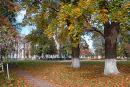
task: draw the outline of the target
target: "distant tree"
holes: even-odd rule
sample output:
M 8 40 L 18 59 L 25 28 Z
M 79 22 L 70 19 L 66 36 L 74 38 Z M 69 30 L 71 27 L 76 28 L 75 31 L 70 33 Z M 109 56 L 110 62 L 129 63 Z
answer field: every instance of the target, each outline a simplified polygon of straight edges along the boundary
M 26 36 L 27 41 L 31 42 L 32 48 L 32 50 L 30 50 L 34 53 L 32 54 L 35 55 L 42 56 L 43 53 L 44 55 L 47 54 L 55 54 L 56 53 L 56 49 L 54 41 L 51 39 L 50 39 L 44 34 L 42 29 L 35 29 L 37 30 L 33 30 L 30 34 Z
M 87 42 L 84 38 L 81 38 L 80 45 L 80 49 L 83 50 L 81 49 L 85 50 L 83 49 L 89 49 L 89 46 Z
M 100 36 L 94 36 L 94 34 L 92 38 L 93 44 L 94 52 L 97 57 L 100 56 L 103 58 L 103 56 L 105 56 L 104 43 L 104 38 Z

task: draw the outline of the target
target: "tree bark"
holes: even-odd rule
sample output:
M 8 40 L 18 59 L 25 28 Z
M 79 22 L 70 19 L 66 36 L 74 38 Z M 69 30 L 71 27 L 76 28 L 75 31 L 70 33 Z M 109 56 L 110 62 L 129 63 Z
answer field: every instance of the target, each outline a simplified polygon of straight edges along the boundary
M 79 59 L 80 52 L 79 43 L 76 47 L 72 47 L 72 62 L 71 66 L 74 68 L 80 68 L 80 57 Z
M 105 40 L 105 61 L 104 74 L 107 75 L 114 74 L 118 74 L 119 72 L 117 68 L 116 59 L 117 55 L 116 51 L 117 43 L 117 39 L 119 31 L 118 32 L 119 28 L 119 23 L 113 22 L 111 23 L 109 23 L 105 24 L 104 30 Z
M 10 80 L 10 76 L 9 71 L 8 63 L 6 64 L 7 68 L 7 76 L 8 80 Z
M 60 48 L 60 43 L 59 43 L 56 35 L 54 35 L 53 38 L 55 42 L 57 50 L 58 57 L 60 58 L 61 57 L 60 53 L 61 55 Z

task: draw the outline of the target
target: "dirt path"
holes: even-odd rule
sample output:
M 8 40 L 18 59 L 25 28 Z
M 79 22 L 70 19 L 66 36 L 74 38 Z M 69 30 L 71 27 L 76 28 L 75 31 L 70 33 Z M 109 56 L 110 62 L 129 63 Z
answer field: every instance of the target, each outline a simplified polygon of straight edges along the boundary
M 29 82 L 32 86 L 33 87 L 55 87 L 53 86 L 48 82 L 46 80 L 42 80 L 29 74 L 27 71 L 21 71 L 23 70 L 17 72 L 18 76 L 24 77 L 25 79 L 29 81 Z

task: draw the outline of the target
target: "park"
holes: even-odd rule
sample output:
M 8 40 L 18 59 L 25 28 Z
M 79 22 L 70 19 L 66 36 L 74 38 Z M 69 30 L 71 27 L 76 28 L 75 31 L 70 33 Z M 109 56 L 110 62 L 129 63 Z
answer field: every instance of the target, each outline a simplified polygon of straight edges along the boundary
M 0 0 L 0 87 L 130 87 L 130 0 Z

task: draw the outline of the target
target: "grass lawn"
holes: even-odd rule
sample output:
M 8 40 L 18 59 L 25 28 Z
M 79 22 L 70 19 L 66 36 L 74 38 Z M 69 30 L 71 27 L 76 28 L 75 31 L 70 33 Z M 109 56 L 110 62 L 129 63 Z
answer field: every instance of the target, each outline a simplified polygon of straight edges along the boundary
M 70 67 L 70 64 L 72 63 L 66 62 L 53 62 L 35 61 L 21 61 L 19 62 L 14 62 L 11 64 L 15 64 L 15 69 L 14 67 L 13 71 L 21 70 L 25 70 L 32 74 L 33 75 L 45 80 L 47 80 L 51 83 L 57 87 L 60 85 L 63 87 L 130 87 L 130 61 L 118 62 L 118 68 L 121 73 L 119 75 L 115 76 L 104 76 L 103 74 L 104 62 L 90 62 L 92 61 L 86 62 L 82 62 L 81 64 L 81 68 L 77 69 L 74 69 Z

